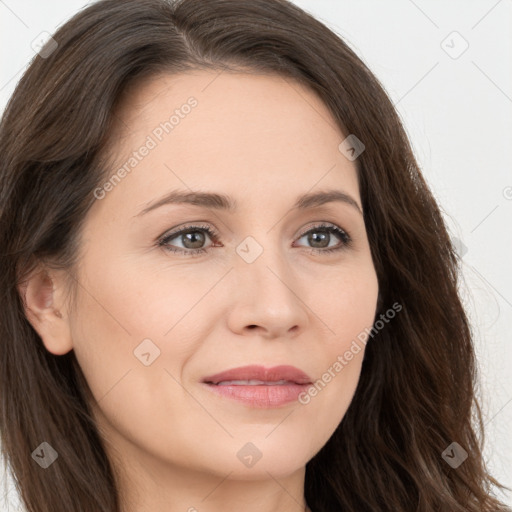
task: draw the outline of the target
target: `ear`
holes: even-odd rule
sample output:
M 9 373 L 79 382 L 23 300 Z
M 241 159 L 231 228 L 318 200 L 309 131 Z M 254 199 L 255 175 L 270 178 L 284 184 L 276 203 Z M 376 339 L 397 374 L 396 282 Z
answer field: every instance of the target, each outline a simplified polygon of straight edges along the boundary
M 26 278 L 24 282 L 18 285 L 18 290 L 22 298 L 26 317 L 41 338 L 47 350 L 56 355 L 64 355 L 73 348 L 67 310 L 65 281 L 62 272 L 48 270 L 39 266 Z

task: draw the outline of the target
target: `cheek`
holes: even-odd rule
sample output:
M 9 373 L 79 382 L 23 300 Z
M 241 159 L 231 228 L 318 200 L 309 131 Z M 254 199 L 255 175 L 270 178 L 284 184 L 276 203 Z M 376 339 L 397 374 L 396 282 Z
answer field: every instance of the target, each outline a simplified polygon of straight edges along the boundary
M 168 303 L 168 314 L 154 306 L 152 298 L 157 296 L 151 282 L 146 281 L 132 269 L 129 273 L 122 265 L 108 266 L 106 262 L 95 261 L 87 266 L 89 270 L 80 277 L 82 285 L 80 291 L 77 315 L 72 322 L 72 335 L 75 353 L 96 401 L 101 401 L 116 388 L 120 386 L 142 368 L 147 369 L 143 362 L 158 361 L 162 334 L 172 326 L 172 310 L 174 305 Z
M 372 266 L 365 269 L 354 270 L 327 281 L 322 294 L 318 293 L 311 303 L 318 304 L 318 309 L 314 311 L 322 321 L 318 324 L 325 326 L 325 335 L 316 346 L 317 354 L 312 354 L 313 358 L 322 363 L 318 365 L 321 369 L 313 386 L 299 398 L 299 402 L 311 411 L 307 414 L 318 419 L 317 425 L 321 432 L 318 439 L 326 439 L 330 437 L 343 418 L 353 398 L 359 379 L 366 346 L 369 339 L 375 316 L 378 293 L 378 281 Z
M 95 399 L 100 402 L 134 365 L 133 351 L 135 338 L 127 326 L 123 325 L 123 317 L 117 314 L 113 304 L 102 296 L 82 294 L 78 316 L 73 319 L 72 327 L 73 349 Z
M 82 295 L 79 309 L 80 315 L 73 323 L 74 348 L 78 361 L 97 404 L 91 404 L 98 425 L 104 436 L 114 442 L 128 453 L 131 448 L 126 443 L 126 439 L 143 446 L 157 455 L 162 448 L 166 454 L 176 450 L 178 456 L 186 457 L 173 442 L 172 436 L 168 436 L 170 425 L 174 424 L 173 415 L 180 415 L 190 407 L 182 387 L 178 382 L 181 378 L 181 368 L 194 349 L 183 338 L 172 337 L 173 331 L 165 338 L 162 334 L 173 325 L 172 306 L 168 314 L 155 308 L 149 299 L 156 296 L 149 292 L 145 297 L 136 280 L 131 280 L 129 285 L 124 285 L 124 294 L 115 293 L 115 283 L 104 282 L 95 289 L 90 281 L 88 289 L 91 293 Z M 163 448 L 162 439 L 168 439 L 169 447 Z
M 310 450 L 313 454 L 320 450 L 337 428 L 342 420 L 352 400 L 359 381 L 361 369 L 365 348 L 364 344 L 350 338 L 341 340 L 337 344 L 324 348 L 323 358 L 324 362 L 323 371 L 309 388 L 299 396 L 300 407 L 304 408 L 305 418 L 314 418 L 315 430 L 315 436 L 308 436 L 308 431 L 303 432 L 303 439 L 308 439 L 311 444 Z
M 205 327 L 208 323 L 198 321 L 209 314 L 210 302 L 201 300 L 211 286 L 212 275 L 190 277 L 190 272 L 185 273 L 185 267 L 172 269 L 166 273 L 147 265 L 137 271 L 133 264 L 118 258 L 116 266 L 108 266 L 108 258 L 87 261 L 87 270 L 80 277 L 81 286 L 78 300 L 77 315 L 71 323 L 75 354 L 93 395 L 105 419 L 128 438 L 139 436 L 158 439 L 163 433 L 158 429 L 169 424 L 168 413 L 187 409 L 183 390 L 177 381 L 182 381 L 182 370 L 208 334 Z
M 313 306 L 315 313 L 327 331 L 324 340 L 324 349 L 327 355 L 335 359 L 341 353 L 348 349 L 352 340 L 356 338 L 364 341 L 364 333 L 370 329 L 374 322 L 378 296 L 378 281 L 373 265 L 353 265 L 334 272 L 322 279 L 323 287 L 316 287 L 308 299 Z

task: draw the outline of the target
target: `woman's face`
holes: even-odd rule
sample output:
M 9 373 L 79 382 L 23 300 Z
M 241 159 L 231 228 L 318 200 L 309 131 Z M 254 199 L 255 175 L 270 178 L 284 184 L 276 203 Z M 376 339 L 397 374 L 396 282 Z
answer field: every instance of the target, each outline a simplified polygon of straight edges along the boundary
M 68 317 L 71 346 L 54 340 L 45 345 L 57 354 L 73 348 L 97 403 L 95 414 L 102 433 L 119 454 L 135 464 L 184 469 L 243 479 L 284 476 L 300 470 L 325 444 L 342 419 L 356 390 L 365 346 L 345 357 L 360 333 L 373 325 L 377 302 L 378 284 L 365 229 L 355 164 L 338 149 L 343 138 L 327 108 L 312 92 L 289 80 L 267 76 L 199 71 L 188 74 L 160 77 L 132 91 L 117 113 L 116 149 L 109 182 L 103 183 L 83 228 L 76 312 Z M 202 382 L 206 377 L 246 365 L 276 366 L 289 365 L 305 373 L 317 387 L 317 394 L 298 393 L 296 385 L 215 385 Z M 355 201 L 304 199 L 300 197 L 330 191 L 344 194 Z M 293 380 L 292 374 L 269 373 L 267 381 Z M 352 241 L 348 246 L 345 238 L 330 227 L 346 232 Z M 180 194 L 189 194 L 189 201 L 179 201 Z M 163 201 L 173 191 L 175 201 Z M 175 234 L 184 227 L 188 234 Z

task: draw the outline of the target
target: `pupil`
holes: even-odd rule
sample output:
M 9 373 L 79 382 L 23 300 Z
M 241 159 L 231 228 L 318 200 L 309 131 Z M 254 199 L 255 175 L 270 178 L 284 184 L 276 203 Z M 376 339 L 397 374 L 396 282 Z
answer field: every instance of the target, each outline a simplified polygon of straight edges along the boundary
M 185 241 L 187 242 L 191 242 L 192 246 L 187 245 L 187 243 L 184 243 L 185 247 L 194 249 L 195 248 L 201 248 L 201 246 L 204 242 L 204 234 L 198 231 L 194 232 L 193 232 L 185 234 Z
M 311 234 L 310 234 L 308 238 L 309 238 L 309 243 L 310 243 L 314 246 L 315 243 L 319 242 L 322 243 L 318 246 L 315 247 L 327 247 L 328 245 L 328 233 L 324 232 L 315 232 Z M 327 243 L 323 243 L 321 242 L 326 242 L 327 240 Z

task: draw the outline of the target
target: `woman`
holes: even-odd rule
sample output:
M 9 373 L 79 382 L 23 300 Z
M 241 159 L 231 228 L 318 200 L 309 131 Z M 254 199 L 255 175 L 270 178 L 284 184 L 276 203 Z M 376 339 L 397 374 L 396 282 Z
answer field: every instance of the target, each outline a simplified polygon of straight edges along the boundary
M 396 112 L 376 78 L 339 37 L 293 4 L 280 0 L 182 0 L 102 0 L 86 8 L 56 32 L 23 76 L 4 114 L 0 128 L 1 231 L 2 353 L 0 370 L 2 446 L 28 510 L 107 511 L 329 511 L 504 511 L 490 485 L 500 486 L 486 471 L 481 452 L 481 421 L 474 393 L 475 362 L 470 328 L 457 291 L 458 260 L 437 205 L 420 172 Z

